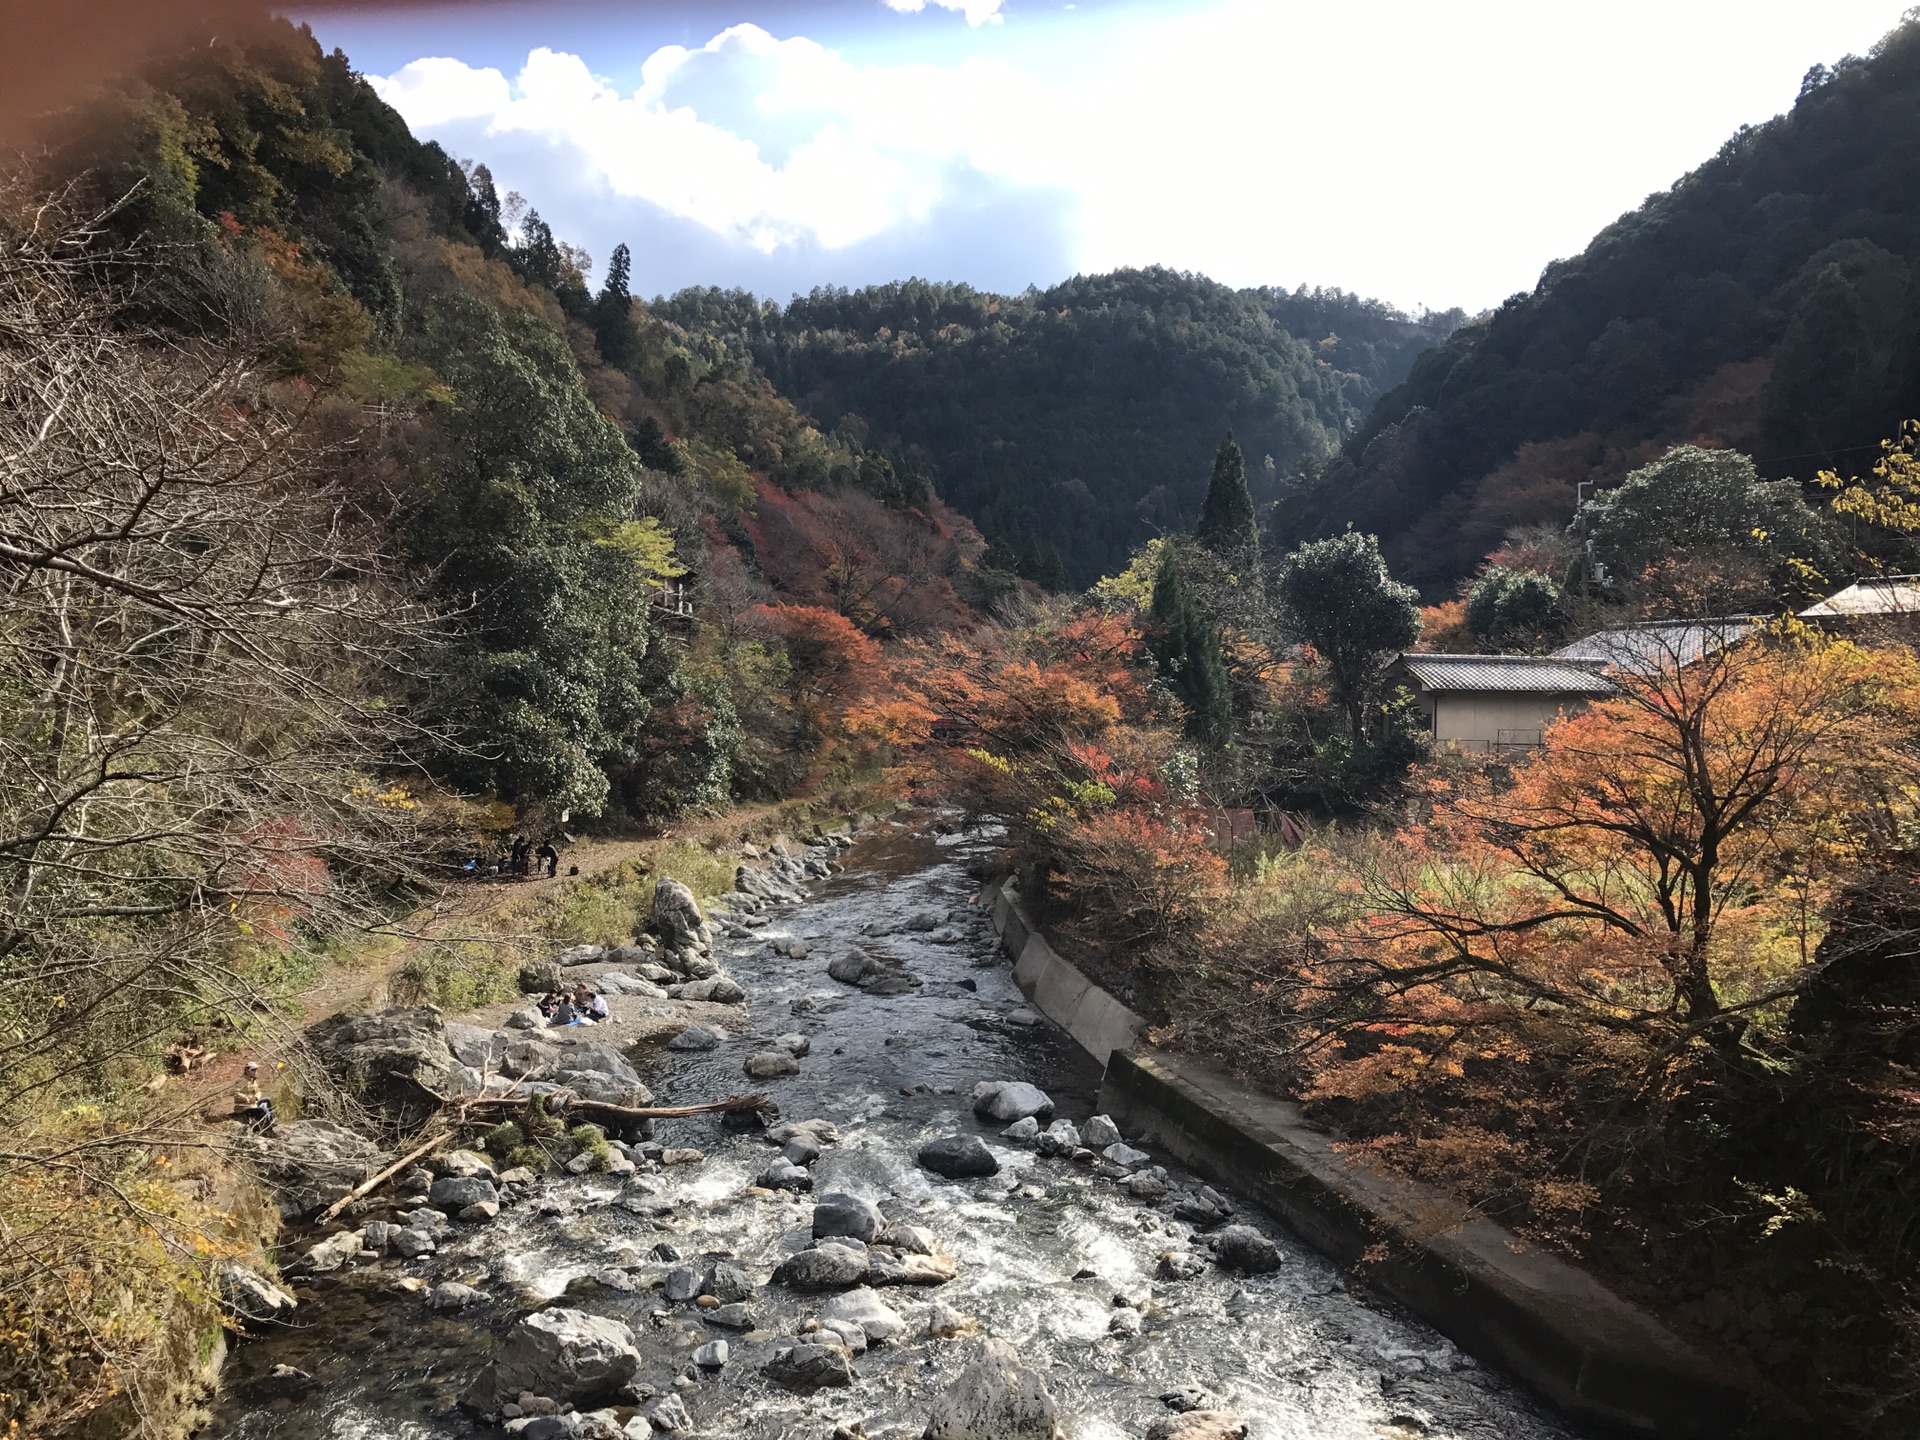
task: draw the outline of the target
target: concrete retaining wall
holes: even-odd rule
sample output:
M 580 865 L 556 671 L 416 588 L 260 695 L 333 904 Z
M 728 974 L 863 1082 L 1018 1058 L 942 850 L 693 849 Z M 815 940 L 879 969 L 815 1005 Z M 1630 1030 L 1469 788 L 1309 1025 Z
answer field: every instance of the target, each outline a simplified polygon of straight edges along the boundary
M 981 903 L 989 906 L 1004 950 L 1014 961 L 1014 980 L 1032 1005 L 1070 1035 L 1095 1061 L 1105 1066 L 1114 1052 L 1127 1050 L 1144 1039 L 1147 1026 L 1144 1020 L 1058 955 L 1028 921 L 1009 882 L 997 880 L 982 893 Z
M 1327 1137 L 1304 1125 L 1297 1105 L 1252 1091 L 1209 1067 L 1161 1052 L 1144 1043 L 1145 1022 L 1059 957 L 1033 929 L 1010 885 L 999 881 L 983 893 L 1023 994 L 1106 1067 L 1099 1103 L 1128 1134 L 1144 1136 L 1201 1173 L 1256 1201 L 1315 1246 L 1421 1316 L 1470 1354 L 1510 1371 L 1570 1416 L 1607 1429 L 1668 1440 L 1722 1440 L 1750 1424 L 1755 1397 L 1654 1319 L 1569 1264 L 1468 1211 L 1437 1190 L 1342 1157 Z

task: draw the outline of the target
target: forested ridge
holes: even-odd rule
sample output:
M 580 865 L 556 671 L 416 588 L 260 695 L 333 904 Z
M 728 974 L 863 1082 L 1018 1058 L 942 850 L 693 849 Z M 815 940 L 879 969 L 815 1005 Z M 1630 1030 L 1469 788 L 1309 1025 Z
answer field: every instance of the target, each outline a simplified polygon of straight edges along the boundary
M 1041 574 L 1057 547 L 1064 581 L 1080 587 L 1119 567 L 1143 539 L 1191 525 L 1206 487 L 1209 461 L 1223 431 L 1233 430 L 1251 458 L 1255 499 L 1275 499 L 1279 479 L 1300 462 L 1324 458 L 1355 428 L 1374 400 L 1401 380 L 1417 355 L 1442 340 L 1464 317 L 1458 310 L 1414 316 L 1337 290 L 1233 289 L 1200 276 L 1155 268 L 1075 278 L 1009 297 L 918 279 L 856 290 L 819 289 L 784 306 L 740 292 L 692 289 L 654 303 L 653 313 L 742 349 L 785 396 L 827 426 L 890 454 L 901 469 L 923 476 L 1030 573 Z
M 1397 568 L 1431 594 L 1445 593 L 1516 527 L 1567 523 L 1580 480 L 1611 483 L 1677 441 L 1738 448 L 1756 455 L 1764 475 L 1809 480 L 1820 469 L 1870 466 L 1879 440 L 1920 409 L 1920 53 L 1920 23 L 1908 18 L 1864 56 L 1812 69 L 1791 112 L 1736 133 L 1711 159 L 1601 232 L 1581 255 L 1549 265 L 1536 287 L 1454 333 L 1377 404 L 1330 465 L 1308 467 L 1291 482 L 1273 523 L 1283 542 L 1354 525 L 1380 533 Z

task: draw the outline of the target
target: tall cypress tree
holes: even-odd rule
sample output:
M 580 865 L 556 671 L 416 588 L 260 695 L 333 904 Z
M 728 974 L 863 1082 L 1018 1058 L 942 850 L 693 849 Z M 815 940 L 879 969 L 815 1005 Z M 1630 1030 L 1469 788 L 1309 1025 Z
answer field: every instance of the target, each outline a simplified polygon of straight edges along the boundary
M 1216 555 L 1258 565 L 1259 547 L 1257 524 L 1242 451 L 1230 432 L 1223 440 L 1216 455 L 1209 487 L 1194 534 L 1201 544 Z
M 1151 647 L 1158 667 L 1188 708 L 1188 734 L 1211 745 L 1224 746 L 1232 739 L 1232 717 L 1229 688 L 1218 635 L 1202 614 L 1183 578 L 1175 545 L 1164 546 L 1154 582 L 1151 616 L 1160 632 Z
M 609 364 L 624 369 L 635 356 L 637 340 L 630 314 L 630 250 L 624 243 L 616 246 L 610 258 L 605 283 L 595 302 L 594 327 L 602 358 Z

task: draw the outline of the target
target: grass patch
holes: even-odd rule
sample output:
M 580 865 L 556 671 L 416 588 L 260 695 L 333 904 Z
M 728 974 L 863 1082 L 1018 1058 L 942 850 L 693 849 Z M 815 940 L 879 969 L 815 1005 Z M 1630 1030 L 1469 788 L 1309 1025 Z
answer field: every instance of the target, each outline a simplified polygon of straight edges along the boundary
M 448 944 L 429 944 L 411 958 L 396 972 L 393 983 L 396 998 L 408 1003 L 430 1003 L 445 1010 L 462 1011 L 518 997 L 518 976 L 522 960 L 518 948 L 506 940 L 495 944 L 465 941 Z

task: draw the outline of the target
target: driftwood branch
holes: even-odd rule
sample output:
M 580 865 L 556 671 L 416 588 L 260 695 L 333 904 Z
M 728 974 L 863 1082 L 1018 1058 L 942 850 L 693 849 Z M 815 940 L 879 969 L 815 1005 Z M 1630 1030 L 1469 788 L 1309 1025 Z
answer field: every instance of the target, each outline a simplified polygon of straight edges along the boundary
M 772 1098 L 762 1092 L 730 1097 L 719 1101 L 688 1105 L 633 1107 L 586 1099 L 556 1092 L 545 1097 L 550 1109 L 568 1115 L 598 1115 L 622 1120 L 678 1118 L 703 1114 L 763 1111 L 773 1108 Z M 534 1103 L 534 1097 L 476 1097 L 456 1102 L 462 1113 L 483 1112 L 524 1111 Z
M 435 1135 L 419 1145 L 389 1167 L 365 1181 L 335 1202 L 319 1215 L 315 1223 L 324 1225 L 334 1219 L 351 1203 L 365 1196 L 410 1164 L 420 1159 L 452 1139 L 452 1131 Z

